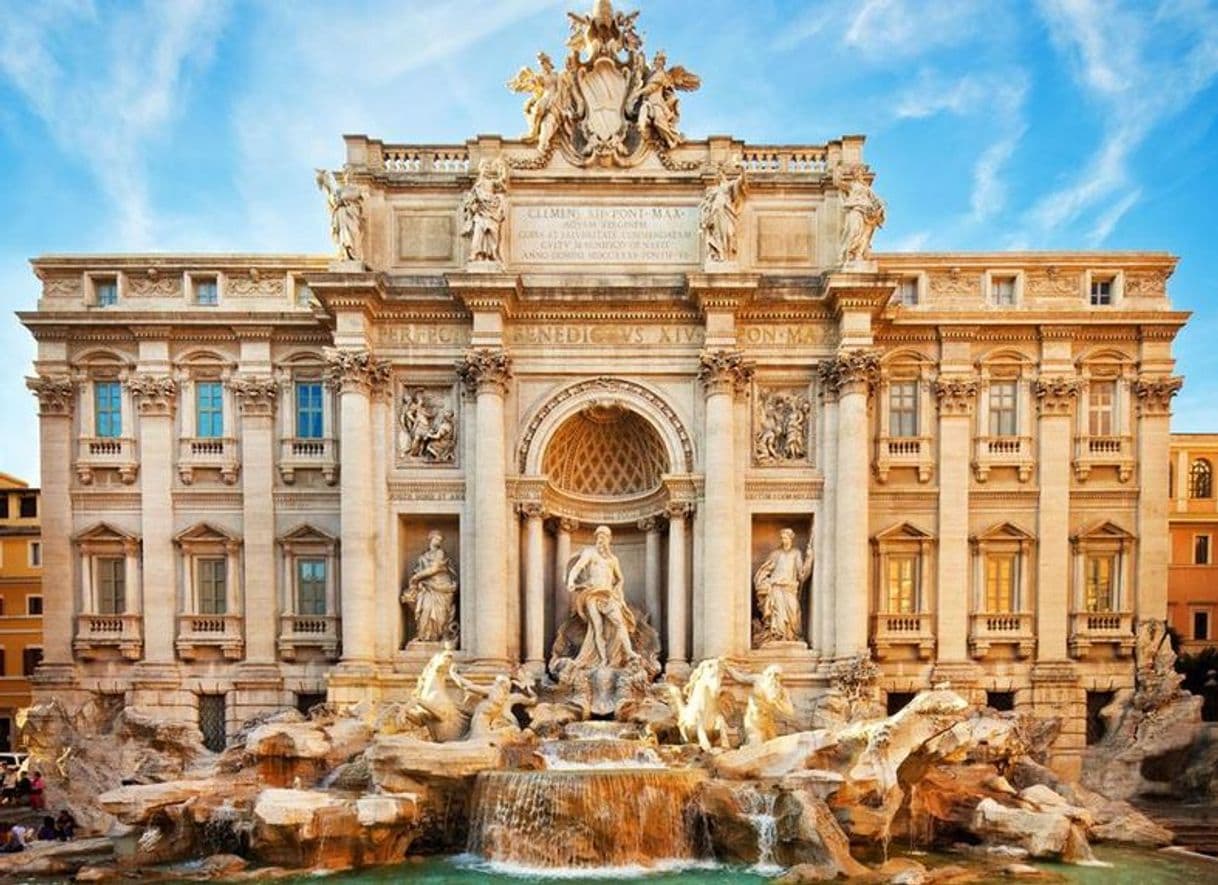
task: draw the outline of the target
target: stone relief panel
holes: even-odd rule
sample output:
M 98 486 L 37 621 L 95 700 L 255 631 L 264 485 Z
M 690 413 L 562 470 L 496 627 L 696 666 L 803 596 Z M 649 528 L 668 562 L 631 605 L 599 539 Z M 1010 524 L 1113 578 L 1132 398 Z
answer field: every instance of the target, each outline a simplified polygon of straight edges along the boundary
M 753 462 L 755 466 L 802 466 L 808 463 L 810 449 L 810 425 L 811 403 L 806 391 L 802 389 L 771 389 L 758 389 L 754 407 Z
M 458 424 L 453 389 L 449 386 L 427 386 L 402 384 L 397 395 L 397 437 L 396 450 L 398 462 L 405 466 L 429 465 L 452 466 L 456 465 Z
M 1025 293 L 1030 296 L 1043 296 L 1069 298 L 1078 296 L 1081 291 L 1081 275 L 1073 271 L 1065 271 L 1052 266 L 1039 270 L 1028 271 L 1025 278 Z
M 82 297 L 82 281 L 79 275 L 68 277 L 47 277 L 43 283 L 43 297 L 56 298 Z
M 151 267 L 145 274 L 131 274 L 127 280 L 126 293 L 127 297 L 145 297 L 172 298 L 181 296 L 181 287 L 182 281 L 180 275 L 167 275 Z
M 285 281 L 282 275 L 265 276 L 259 272 L 257 268 L 251 268 L 247 274 L 236 274 L 229 276 L 225 279 L 225 294 L 234 297 L 255 297 L 282 298 L 285 294 Z

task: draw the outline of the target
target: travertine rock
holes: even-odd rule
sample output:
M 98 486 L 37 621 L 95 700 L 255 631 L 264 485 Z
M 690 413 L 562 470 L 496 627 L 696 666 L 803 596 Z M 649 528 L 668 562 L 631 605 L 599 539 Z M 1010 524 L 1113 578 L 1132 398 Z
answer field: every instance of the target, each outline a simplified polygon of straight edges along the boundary
M 449 784 L 472 777 L 481 771 L 502 767 L 504 762 L 500 746 L 490 741 L 458 741 L 441 744 L 418 740 L 403 734 L 377 739 L 369 748 L 366 755 L 374 785 L 383 791 L 391 793 L 406 793 L 418 791 L 420 786 L 439 782 Z
M 970 825 L 971 831 L 977 836 L 987 841 L 1018 845 L 1026 849 L 1033 858 L 1060 858 L 1071 836 L 1071 821 L 1065 814 L 1054 812 L 1044 812 L 1005 807 L 992 799 L 986 798 L 979 802 Z

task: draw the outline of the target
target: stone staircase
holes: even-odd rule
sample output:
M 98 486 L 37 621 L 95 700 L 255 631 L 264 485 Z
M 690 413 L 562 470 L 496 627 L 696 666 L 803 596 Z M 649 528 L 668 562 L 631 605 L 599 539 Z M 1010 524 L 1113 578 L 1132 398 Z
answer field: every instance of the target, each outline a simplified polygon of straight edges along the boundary
M 1138 808 L 1155 822 L 1171 830 L 1176 836 L 1174 844 L 1192 851 L 1218 857 L 1218 806 L 1159 802 L 1138 802 Z

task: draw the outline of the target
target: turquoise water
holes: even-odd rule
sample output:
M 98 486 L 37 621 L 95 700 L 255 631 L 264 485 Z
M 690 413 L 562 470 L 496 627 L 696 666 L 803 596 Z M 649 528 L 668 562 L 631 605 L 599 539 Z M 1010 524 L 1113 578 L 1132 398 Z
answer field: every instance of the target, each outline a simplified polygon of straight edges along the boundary
M 431 859 L 356 873 L 343 873 L 324 877 L 324 882 L 347 885 L 382 885 L 407 881 L 415 885 L 464 885 L 477 882 L 517 885 L 560 882 L 564 885 L 618 885 L 625 879 L 645 880 L 650 885 L 749 885 L 768 881 L 768 877 L 746 870 L 718 867 L 707 867 L 659 872 L 620 870 L 611 875 L 583 875 L 541 876 L 498 870 L 473 857 Z M 1061 875 L 1069 882 L 1079 885 L 1198 885 L 1218 881 L 1218 860 L 1203 860 L 1172 852 L 1154 852 L 1101 847 L 1095 849 L 1096 857 L 1110 866 L 1084 867 L 1055 864 L 1036 864 L 1039 868 Z M 913 855 L 930 867 L 954 863 L 971 866 L 968 860 L 948 855 Z M 314 875 L 287 880 L 294 883 L 318 883 L 320 876 Z M 993 882 L 1012 882 L 1008 878 L 996 877 Z

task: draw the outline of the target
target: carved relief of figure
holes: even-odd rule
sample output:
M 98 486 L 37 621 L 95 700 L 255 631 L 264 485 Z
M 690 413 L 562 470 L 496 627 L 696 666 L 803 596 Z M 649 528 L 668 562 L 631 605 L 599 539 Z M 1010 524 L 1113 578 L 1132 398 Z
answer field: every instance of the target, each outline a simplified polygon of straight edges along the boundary
M 347 180 L 345 173 L 341 185 L 332 173 L 326 170 L 316 169 L 316 183 L 326 196 L 331 216 L 331 236 L 337 248 L 339 257 L 349 261 L 362 261 L 361 235 L 362 223 L 362 195 L 359 189 Z
M 772 392 L 761 396 L 759 426 L 754 439 L 754 458 L 758 464 L 767 464 L 784 461 L 803 461 L 807 456 L 808 419 L 811 407 L 806 397 L 788 393 Z
M 801 460 L 806 457 L 807 419 L 810 406 L 806 400 L 800 400 L 791 403 L 790 407 L 787 412 L 784 430 L 784 440 L 783 455 L 788 461 Z
M 720 168 L 717 183 L 707 188 L 699 210 L 700 218 L 699 224 L 704 235 L 708 257 L 713 261 L 721 262 L 730 261 L 735 258 L 737 246 L 737 226 L 741 202 L 747 187 L 743 171 L 737 173 L 734 178 L 729 178 L 726 170 Z
M 462 235 L 470 238 L 470 261 L 477 261 L 501 262 L 500 245 L 501 228 L 506 217 L 506 202 L 505 189 L 507 173 L 505 164 L 501 158 L 481 160 L 478 176 L 470 190 L 465 195 L 462 205 Z
M 524 105 L 524 113 L 529 125 L 529 131 L 524 137 L 524 141 L 536 141 L 540 152 L 546 154 L 550 151 L 555 137 L 564 128 L 574 112 L 571 74 L 567 71 L 557 72 L 551 59 L 544 51 L 537 54 L 540 72 L 527 67 L 522 68 L 508 85 L 511 90 L 531 94 Z
M 512 711 L 517 706 L 535 706 L 539 701 L 531 689 L 521 693 L 512 692 L 513 684 L 512 679 L 504 674 L 498 674 L 489 689 L 474 688 L 473 693 L 481 695 L 482 699 L 476 705 L 471 716 L 468 737 L 472 739 L 488 737 L 498 734 L 518 735 L 521 730 Z
M 443 406 L 438 397 L 431 397 L 421 388 L 416 388 L 402 397 L 400 415 L 399 456 L 403 458 L 416 458 L 432 462 L 445 463 L 453 461 L 455 456 L 456 431 L 455 416 L 452 410 Z
M 428 534 L 428 548 L 418 557 L 415 568 L 401 597 L 402 603 L 411 605 L 413 609 L 417 640 L 428 642 L 455 640 L 459 631 L 456 615 L 457 574 L 443 547 L 443 535 L 436 530 Z
M 458 741 L 464 736 L 469 722 L 467 699 L 471 693 L 476 693 L 476 687 L 457 673 L 454 666 L 454 651 L 447 644 L 443 649 L 433 655 L 418 678 L 406 714 L 408 721 L 427 727 L 433 739 L 438 742 Z
M 843 265 L 858 261 L 865 261 L 870 257 L 872 237 L 875 231 L 882 226 L 885 220 L 885 205 L 860 175 L 855 175 L 847 184 L 839 178 L 838 185 L 843 191 L 842 207 L 844 211 L 840 260 Z
M 682 740 L 688 743 L 697 743 L 706 753 L 713 750 L 712 740 L 716 740 L 723 749 L 728 747 L 728 726 L 721 707 L 722 679 L 723 668 L 719 659 L 711 658 L 702 661 L 692 672 L 683 690 L 666 683 L 663 688 L 669 695 L 668 702 L 676 713 L 678 727 Z
M 684 140 L 678 128 L 679 116 L 679 101 L 676 94 L 677 90 L 694 90 L 700 87 L 700 78 L 680 66 L 666 68 L 666 53 L 659 51 L 654 54 L 650 70 L 639 81 L 626 105 L 631 108 L 637 100 L 637 124 L 644 137 L 651 135 L 668 149 L 674 148 Z M 642 73 L 640 63 L 636 78 Z
M 757 608 L 761 619 L 755 623 L 754 638 L 758 646 L 773 642 L 800 641 L 802 624 L 799 597 L 799 589 L 810 577 L 813 564 L 813 554 L 811 537 L 804 553 L 794 547 L 795 532 L 786 527 L 780 533 L 780 546 L 772 551 L 753 576 Z
M 567 579 L 567 590 L 573 594 L 573 609 L 579 617 L 587 622 L 589 628 L 575 663 L 578 667 L 598 667 L 623 668 L 637 658 L 629 636 L 635 628 L 635 618 L 625 600 L 623 588 L 624 582 L 618 558 L 611 550 L 611 530 L 606 526 L 599 526 L 595 531 L 595 545 L 584 549 L 570 570 Z
M 750 674 L 725 666 L 726 672 L 735 680 L 752 687 L 743 722 L 746 746 L 760 744 L 780 735 L 783 726 L 792 724 L 795 717 L 795 711 L 790 696 L 782 682 L 782 667 L 776 663 L 766 667 L 760 675 L 755 677 Z
M 438 462 L 450 462 L 454 460 L 455 453 L 456 435 L 455 417 L 452 409 L 442 409 L 428 430 L 426 440 L 423 447 L 424 456 Z

